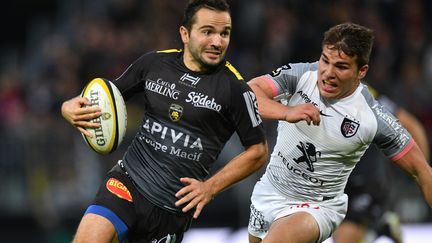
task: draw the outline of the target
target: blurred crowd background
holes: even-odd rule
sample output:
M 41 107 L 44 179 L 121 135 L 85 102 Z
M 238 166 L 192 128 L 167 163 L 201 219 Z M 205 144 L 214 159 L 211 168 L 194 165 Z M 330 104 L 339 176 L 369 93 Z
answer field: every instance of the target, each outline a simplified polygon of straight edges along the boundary
M 178 31 L 186 0 L 41 0 L 37 1 L 15 0 L 3 4 L 0 25 L 2 32 L 0 58 L 0 230 L 4 242 L 69 242 L 85 208 L 92 199 L 103 176 L 121 156 L 140 123 L 142 111 L 138 100 L 128 101 L 128 134 L 121 147 L 111 155 L 98 155 L 87 148 L 79 132 L 61 118 L 60 107 L 62 102 L 77 95 L 88 81 L 97 77 L 115 79 L 139 56 L 148 51 L 182 47 Z M 246 79 L 266 73 L 288 62 L 312 62 L 318 60 L 321 50 L 322 33 L 330 26 L 345 21 L 351 21 L 373 28 L 376 36 L 367 81 L 379 91 L 393 99 L 417 117 L 427 129 L 428 137 L 432 137 L 432 2 L 427 0 L 346 0 L 324 1 L 282 0 L 228 0 L 232 8 L 233 34 L 227 57 Z M 235 228 L 247 226 L 250 193 L 255 182 L 261 175 L 261 171 L 219 195 L 204 211 L 201 217 L 191 227 L 210 227 L 229 226 Z M 414 181 L 395 167 L 390 167 L 391 173 L 397 177 L 393 181 L 394 208 L 401 216 L 402 223 L 432 223 L 432 214 Z M 233 136 L 214 169 L 218 169 L 231 157 L 241 151 L 237 138 Z M 274 124 L 266 123 L 270 141 L 274 138 Z

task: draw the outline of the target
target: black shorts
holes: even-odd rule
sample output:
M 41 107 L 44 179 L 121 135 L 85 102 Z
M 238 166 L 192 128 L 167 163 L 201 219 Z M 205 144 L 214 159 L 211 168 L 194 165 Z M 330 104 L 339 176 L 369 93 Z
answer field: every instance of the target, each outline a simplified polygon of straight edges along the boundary
M 119 242 L 165 242 L 174 243 L 181 242 L 185 231 L 189 229 L 192 219 L 191 215 L 171 212 L 156 206 L 150 202 L 142 195 L 138 191 L 134 184 L 126 173 L 121 169 L 119 165 L 115 165 L 112 170 L 108 172 L 106 179 L 99 189 L 94 202 L 87 210 L 86 213 L 92 213 L 100 215 L 111 221 L 115 227 L 119 238 Z
M 388 191 L 377 183 L 368 183 L 356 184 L 349 181 L 345 189 L 345 193 L 347 193 L 349 198 L 348 203 L 348 210 L 345 219 L 346 220 L 369 227 L 373 228 L 380 221 L 381 217 L 387 209 L 388 207 L 387 197 Z

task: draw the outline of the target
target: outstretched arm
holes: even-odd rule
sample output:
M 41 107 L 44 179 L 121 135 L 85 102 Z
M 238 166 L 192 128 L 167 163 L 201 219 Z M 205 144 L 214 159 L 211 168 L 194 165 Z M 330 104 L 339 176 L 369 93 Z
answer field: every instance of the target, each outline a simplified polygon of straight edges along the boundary
M 87 98 L 79 96 L 66 101 L 62 105 L 61 110 L 62 116 L 71 124 L 77 128 L 80 132 L 89 137 L 92 137 L 92 134 L 85 128 L 96 128 L 100 126 L 100 124 L 91 122 L 89 121 L 100 116 L 101 115 L 101 111 L 100 107 L 96 106 L 89 106 L 90 102 Z
M 396 114 L 396 116 L 400 121 L 403 126 L 408 130 L 416 142 L 413 148 L 405 155 L 400 159 L 395 162 L 396 164 L 414 178 L 419 186 L 424 195 L 424 196 L 430 207 L 432 207 L 432 169 L 429 165 L 427 161 L 429 160 L 429 146 L 428 141 L 425 130 L 422 124 L 410 113 L 404 109 L 400 109 Z
M 249 85 L 254 92 L 257 98 L 259 111 L 260 115 L 265 119 L 284 120 L 295 123 L 303 120 L 310 124 L 319 125 L 320 119 L 319 109 L 313 105 L 309 103 L 295 106 L 286 106 L 278 102 L 273 100 L 273 93 L 272 88 L 264 76 L 259 77 L 255 78 L 248 82 Z
M 219 171 L 214 175 L 204 182 L 191 178 L 180 178 L 181 182 L 187 185 L 181 189 L 176 193 L 176 197 L 180 199 L 176 202 L 176 206 L 185 205 L 181 211 L 186 212 L 196 207 L 193 217 L 198 218 L 204 206 L 208 203 L 220 192 L 250 175 L 259 169 L 264 165 L 268 155 L 268 150 L 266 142 L 250 146 L 242 153 L 234 158 Z
M 429 145 L 425 129 L 418 119 L 413 115 L 404 109 L 399 109 L 396 113 L 396 117 L 398 118 L 400 122 L 408 131 L 412 136 L 423 153 L 428 162 L 430 158 Z
M 432 207 L 432 169 L 426 160 L 422 152 L 416 143 L 403 157 L 393 162 L 415 179 L 421 190 L 426 200 L 430 207 Z

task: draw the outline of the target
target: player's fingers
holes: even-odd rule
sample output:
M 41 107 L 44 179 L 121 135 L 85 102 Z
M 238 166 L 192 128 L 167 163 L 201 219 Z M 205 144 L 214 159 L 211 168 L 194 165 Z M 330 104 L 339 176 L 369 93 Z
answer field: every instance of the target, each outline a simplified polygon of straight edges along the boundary
M 321 119 L 319 111 L 317 113 L 316 111 L 313 115 L 313 119 L 312 120 L 314 125 L 319 125 L 320 123 L 320 119 Z
M 199 207 L 197 205 L 201 204 L 202 203 L 203 203 L 201 199 L 199 198 L 201 197 L 194 197 L 193 200 L 190 201 L 186 206 L 182 208 L 182 212 L 186 213 L 187 212 L 190 210 L 195 207 Z M 199 215 L 201 211 L 202 207 L 201 205 L 199 210 L 198 208 L 197 208 L 199 211 L 197 215 Z M 195 211 L 194 215 L 194 217 L 196 213 Z
M 306 122 L 309 126 L 311 122 L 311 119 L 309 115 L 307 114 L 305 114 L 302 119 L 305 121 L 306 121 Z
M 181 179 L 180 177 L 180 181 L 184 184 L 188 184 L 188 185 L 193 183 L 195 180 L 195 179 L 190 178 L 186 177 L 182 177 Z
M 308 109 L 305 109 L 305 112 L 308 117 L 304 119 L 309 122 L 307 123 L 310 125 L 311 123 L 315 125 L 319 125 L 320 121 L 320 116 L 319 109 L 316 107 L 312 105 L 311 105 L 306 108 Z
M 79 103 L 83 105 L 91 105 L 91 104 L 90 100 L 86 97 L 78 97 Z
M 193 188 L 194 187 L 190 186 L 195 180 L 191 178 L 189 178 L 183 177 L 185 178 L 180 178 L 180 180 L 183 184 L 188 185 L 180 189 L 175 195 L 176 197 L 180 197 L 186 194 L 187 194 L 193 190 Z
M 192 188 L 188 186 L 187 186 L 185 187 L 184 187 L 178 191 L 178 192 L 174 195 L 178 198 L 182 197 L 186 195 L 192 191 Z
M 92 133 L 81 127 L 77 127 L 78 130 L 86 136 L 90 138 L 94 137 L 93 136 Z
M 197 219 L 199 216 L 204 206 L 204 205 L 203 203 L 199 203 L 196 207 L 193 217 L 195 219 Z
M 74 105 L 82 108 L 87 107 L 92 107 L 92 103 L 90 101 L 87 97 L 76 97 L 70 101 Z
M 177 206 L 177 207 L 181 205 L 182 205 L 188 201 L 186 197 L 182 197 L 182 198 L 178 200 L 175 202 L 175 206 Z
M 76 116 L 80 116 L 85 115 L 98 113 L 101 114 L 101 108 L 98 106 L 89 106 L 87 107 L 79 108 L 77 109 L 75 114 Z
M 102 113 L 100 111 L 98 112 L 87 113 L 77 114 L 74 118 L 74 120 L 87 121 L 100 117 Z
M 87 113 L 91 113 L 100 112 L 103 110 L 98 106 L 88 106 L 84 108 L 84 111 Z
M 196 198 L 197 193 L 193 192 L 192 190 L 188 190 L 188 192 L 183 194 L 181 193 L 184 193 L 179 191 L 176 195 L 178 198 L 181 197 L 178 201 L 175 202 L 175 205 L 178 206 L 182 205 L 193 200 L 195 198 Z M 178 195 L 180 196 L 177 196 Z
M 90 128 L 99 128 L 101 125 L 98 123 L 91 122 L 89 121 L 77 121 L 72 124 L 75 124 L 73 125 L 77 127 Z

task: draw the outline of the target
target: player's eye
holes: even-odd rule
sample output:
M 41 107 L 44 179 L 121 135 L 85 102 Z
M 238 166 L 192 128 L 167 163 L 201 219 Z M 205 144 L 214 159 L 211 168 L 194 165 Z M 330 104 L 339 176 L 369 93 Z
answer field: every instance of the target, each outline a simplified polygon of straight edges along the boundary
M 230 36 L 230 32 L 229 31 L 225 31 L 221 33 L 221 36 L 225 38 Z
M 341 70 L 345 70 L 350 68 L 349 67 L 341 65 L 336 65 L 336 69 L 337 68 Z

